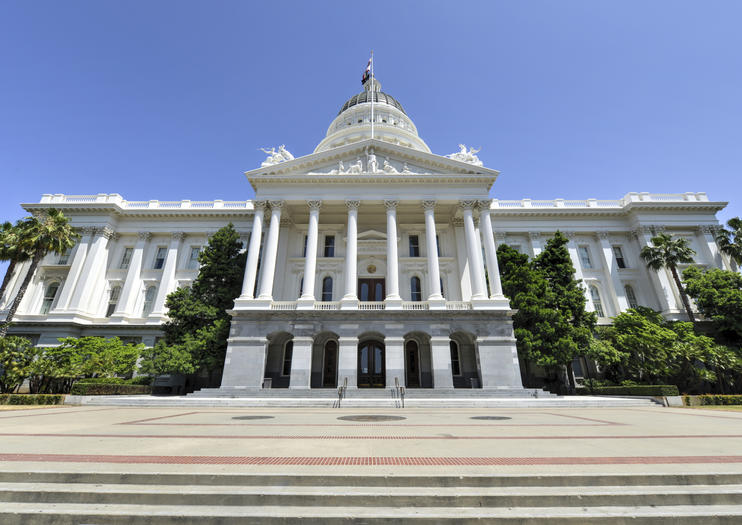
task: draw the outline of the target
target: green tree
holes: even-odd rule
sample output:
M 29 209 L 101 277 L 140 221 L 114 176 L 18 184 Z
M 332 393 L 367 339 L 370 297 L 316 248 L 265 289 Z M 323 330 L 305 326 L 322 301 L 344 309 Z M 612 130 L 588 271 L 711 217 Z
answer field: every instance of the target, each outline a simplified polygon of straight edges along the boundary
M 677 265 L 683 263 L 693 263 L 693 257 L 696 253 L 689 245 L 687 239 L 681 237 L 675 238 L 668 234 L 660 233 L 651 239 L 653 246 L 646 246 L 641 250 L 640 254 L 649 268 L 658 271 L 664 268 L 668 268 L 670 270 L 680 295 L 689 320 L 693 323 L 695 320 L 688 297 L 679 276 L 677 269 Z
M 19 220 L 15 225 L 9 222 L 4 222 L 0 227 L 0 261 L 8 261 L 9 263 L 0 288 L 0 299 L 4 296 L 11 277 L 15 271 L 16 265 L 29 259 L 29 255 L 22 247 L 20 241 L 22 224 Z
M 689 267 L 683 273 L 687 293 L 693 298 L 699 310 L 706 318 L 711 319 L 716 329 L 723 339 L 737 346 L 742 346 L 742 277 L 739 273 L 717 269 L 712 269 L 704 271 L 697 267 Z
M 131 377 L 136 367 L 136 363 L 144 348 L 144 344 L 125 344 L 118 337 L 108 338 L 88 336 L 79 338 L 63 338 L 59 340 L 61 345 L 58 349 L 63 350 L 69 348 L 78 355 L 81 362 L 80 373 L 85 376 L 96 377 Z
M 240 296 L 246 258 L 245 254 L 240 252 L 242 248 L 238 233 L 231 223 L 216 232 L 209 240 L 208 244 L 199 256 L 200 270 L 190 289 L 179 289 L 169 295 L 166 302 L 169 320 L 163 327 L 166 346 L 179 347 L 188 351 L 191 355 L 194 368 L 207 370 L 212 377 L 223 366 L 231 318 L 227 311 L 233 307 L 235 298 Z
M 168 346 L 164 341 L 159 341 L 154 347 L 144 349 L 139 367 L 140 374 L 155 376 L 165 374 L 189 374 L 195 372 L 190 351 L 183 345 Z
M 36 352 L 34 347 L 28 339 L 20 337 L 7 336 L 0 339 L 0 393 L 10 393 L 15 392 L 30 374 L 29 368 L 34 359 Z
M 11 304 L 5 321 L 0 327 L 0 337 L 6 336 L 9 326 L 42 258 L 49 252 L 61 253 L 73 247 L 78 236 L 72 229 L 67 218 L 60 211 L 50 208 L 37 216 L 26 217 L 21 224 L 19 236 L 17 240 L 17 249 L 29 254 L 31 262 L 27 273 L 14 299 Z
M 737 265 L 742 266 L 742 219 L 735 217 L 726 222 L 729 229 L 722 228 L 717 232 L 716 239 L 722 252 L 730 256 L 735 261 Z
M 554 370 L 561 370 L 565 385 L 573 392 L 575 387 L 572 363 L 576 357 L 587 354 L 591 349 L 592 333 L 596 320 L 595 313 L 585 311 L 586 300 L 579 281 L 574 279 L 574 268 L 565 244 L 569 241 L 558 231 L 534 261 L 505 245 L 501 245 L 498 250 L 504 292 L 511 301 L 511 306 L 517 310 L 513 320 L 520 358 Z

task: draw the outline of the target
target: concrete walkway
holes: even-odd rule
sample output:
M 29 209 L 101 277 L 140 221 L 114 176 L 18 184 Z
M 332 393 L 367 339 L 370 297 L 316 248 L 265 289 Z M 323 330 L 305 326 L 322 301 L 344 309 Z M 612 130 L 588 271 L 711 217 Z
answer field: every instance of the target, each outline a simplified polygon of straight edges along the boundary
M 233 408 L 183 407 L 70 407 L 0 412 L 0 471 L 216 473 L 338 475 L 508 475 L 608 473 L 742 473 L 742 413 L 650 407 L 600 408 L 403 409 Z M 378 422 L 374 416 L 389 416 L 405 418 Z M 360 420 L 340 420 L 345 416 L 361 416 Z

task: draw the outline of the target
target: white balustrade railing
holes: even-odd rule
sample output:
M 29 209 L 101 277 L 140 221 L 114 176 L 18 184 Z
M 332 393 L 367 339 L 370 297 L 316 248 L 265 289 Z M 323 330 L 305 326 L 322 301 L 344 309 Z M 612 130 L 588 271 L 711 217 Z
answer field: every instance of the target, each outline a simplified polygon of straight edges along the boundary
M 337 301 L 316 301 L 314 304 L 314 310 L 338 310 L 340 303 Z
M 446 301 L 446 310 L 471 310 L 472 306 L 470 302 L 462 301 Z
M 271 305 L 271 310 L 297 310 L 297 301 L 274 301 Z
M 402 301 L 402 310 L 428 310 L 429 306 L 427 302 L 413 301 Z
M 359 310 L 385 310 L 385 305 L 383 301 L 360 301 L 358 307 Z

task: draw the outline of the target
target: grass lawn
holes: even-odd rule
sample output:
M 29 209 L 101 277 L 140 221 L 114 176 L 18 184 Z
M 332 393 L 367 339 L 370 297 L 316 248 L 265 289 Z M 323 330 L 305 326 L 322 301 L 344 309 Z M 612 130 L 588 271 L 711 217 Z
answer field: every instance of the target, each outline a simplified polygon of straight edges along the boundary
M 704 406 L 700 406 L 686 407 L 683 408 L 698 409 L 718 410 L 725 411 L 738 411 L 742 412 L 742 405 L 708 405 Z

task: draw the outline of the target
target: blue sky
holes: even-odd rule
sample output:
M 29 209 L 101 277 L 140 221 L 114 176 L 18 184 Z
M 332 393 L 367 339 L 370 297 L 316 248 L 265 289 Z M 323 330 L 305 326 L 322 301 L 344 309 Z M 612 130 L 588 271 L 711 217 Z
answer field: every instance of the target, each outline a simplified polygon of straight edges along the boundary
M 742 1 L 466 1 L 280 2 L 217 1 L 3 0 L 0 4 L 0 178 L 0 220 L 23 217 L 19 202 L 36 202 L 42 193 L 121 193 L 126 199 L 249 199 L 253 194 L 242 173 L 258 166 L 265 156 L 257 148 L 284 144 L 296 156 L 310 154 L 345 100 L 361 90 L 360 78 L 372 48 L 376 58 L 376 74 L 385 91 L 398 98 L 435 154 L 451 154 L 459 142 L 483 148 L 479 155 L 485 165 L 502 171 L 491 195 L 501 198 L 617 198 L 629 191 L 669 192 L 706 191 L 712 200 L 730 200 L 720 219 L 742 214 L 739 175 L 742 158 Z

